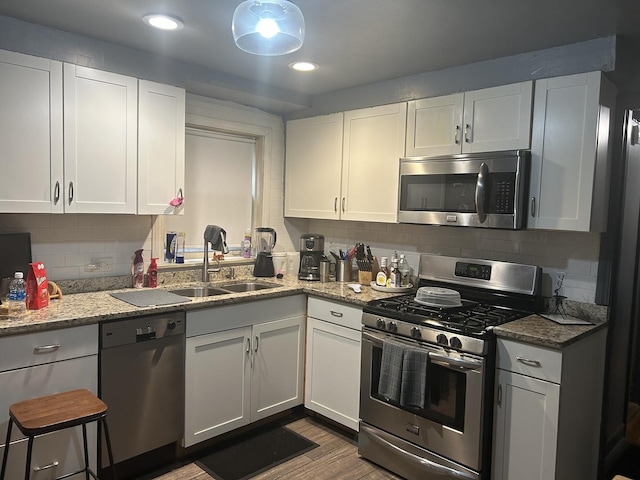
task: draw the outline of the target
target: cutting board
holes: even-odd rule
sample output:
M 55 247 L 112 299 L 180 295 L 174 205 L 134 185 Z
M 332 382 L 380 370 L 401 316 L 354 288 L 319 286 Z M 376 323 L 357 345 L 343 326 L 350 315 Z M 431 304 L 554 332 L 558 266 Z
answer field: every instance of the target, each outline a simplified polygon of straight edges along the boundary
M 176 304 L 190 302 L 190 298 L 162 290 L 137 290 L 139 291 L 110 293 L 110 295 L 118 299 L 138 307 L 144 307 L 166 305 Z

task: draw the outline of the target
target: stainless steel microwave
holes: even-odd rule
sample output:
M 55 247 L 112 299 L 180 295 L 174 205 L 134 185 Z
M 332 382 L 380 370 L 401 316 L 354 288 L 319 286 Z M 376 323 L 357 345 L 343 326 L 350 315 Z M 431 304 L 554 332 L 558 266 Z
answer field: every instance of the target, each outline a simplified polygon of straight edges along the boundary
M 433 157 L 409 157 L 400 159 L 398 222 L 405 223 L 462 226 L 507 229 L 525 229 L 530 165 L 530 151 L 526 150 L 452 155 Z

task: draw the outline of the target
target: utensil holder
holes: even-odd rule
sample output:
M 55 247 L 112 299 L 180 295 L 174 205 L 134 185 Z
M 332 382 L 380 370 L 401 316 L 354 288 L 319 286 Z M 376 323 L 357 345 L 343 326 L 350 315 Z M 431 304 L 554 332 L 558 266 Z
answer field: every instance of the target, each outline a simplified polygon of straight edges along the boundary
M 352 265 L 350 260 L 339 260 L 336 264 L 336 282 L 350 282 L 352 278 Z

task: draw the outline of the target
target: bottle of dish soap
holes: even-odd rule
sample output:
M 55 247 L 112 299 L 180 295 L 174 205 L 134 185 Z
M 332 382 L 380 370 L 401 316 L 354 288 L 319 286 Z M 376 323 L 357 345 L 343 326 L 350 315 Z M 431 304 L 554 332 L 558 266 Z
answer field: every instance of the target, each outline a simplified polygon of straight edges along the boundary
M 135 251 L 132 268 L 133 286 L 135 288 L 142 288 L 144 285 L 144 262 L 142 254 L 143 248 Z
M 158 273 L 157 268 L 157 262 L 158 258 L 151 258 L 151 262 L 149 266 L 147 271 L 148 283 L 148 287 L 154 288 L 157 287 L 157 277 Z

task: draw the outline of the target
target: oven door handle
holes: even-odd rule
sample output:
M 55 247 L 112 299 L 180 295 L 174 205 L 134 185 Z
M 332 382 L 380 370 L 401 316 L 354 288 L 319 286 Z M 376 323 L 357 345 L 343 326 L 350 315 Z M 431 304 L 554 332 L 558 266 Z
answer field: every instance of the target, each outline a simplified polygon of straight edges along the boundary
M 489 172 L 488 166 L 483 162 L 480 166 L 479 171 L 477 176 L 477 180 L 475 194 L 476 212 L 477 210 L 478 219 L 480 223 L 484 223 L 487 217 L 485 210 L 485 200 L 486 194 L 485 190 L 488 178 Z
M 469 370 L 478 370 L 482 368 L 482 363 L 479 361 L 467 359 L 457 358 L 452 358 L 438 354 L 433 352 L 429 352 L 429 358 L 431 362 L 446 367 L 457 367 Z
M 426 469 L 438 474 L 438 476 L 445 475 L 448 477 L 460 479 L 476 480 L 477 476 L 465 473 L 459 470 L 455 470 L 451 468 L 434 462 L 407 451 L 377 435 L 373 434 L 374 435 L 368 435 L 368 438 L 373 441 L 378 442 L 386 448 L 390 448 L 395 450 L 408 460 L 416 463 Z

